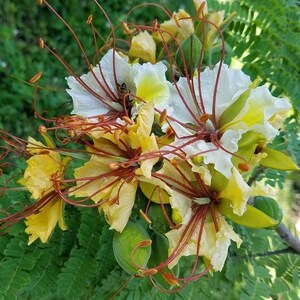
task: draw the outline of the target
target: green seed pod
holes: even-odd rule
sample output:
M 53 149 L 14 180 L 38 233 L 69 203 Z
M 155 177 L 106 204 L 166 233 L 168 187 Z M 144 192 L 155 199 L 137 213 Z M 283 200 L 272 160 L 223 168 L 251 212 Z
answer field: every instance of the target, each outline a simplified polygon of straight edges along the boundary
M 194 71 L 197 67 L 199 62 L 201 51 L 202 45 L 198 37 L 197 36 L 193 34 L 187 38 L 182 42 L 180 46 L 177 50 L 175 56 L 175 61 L 177 65 L 178 68 L 185 74 L 186 72 L 184 68 L 185 64 L 189 74 L 192 75 Z
M 255 197 L 254 200 L 253 206 L 266 214 L 278 222 L 279 225 L 282 220 L 283 216 L 283 213 L 277 201 L 272 198 L 268 197 L 258 196 L 259 197 Z
M 139 268 L 145 268 L 150 257 L 151 253 L 151 241 L 147 231 L 136 222 L 129 221 L 125 228 L 122 232 L 115 232 L 113 239 L 113 249 L 114 255 L 118 263 L 122 268 L 126 272 L 133 275 L 137 273 Z
M 163 235 L 155 233 L 154 232 L 151 236 L 152 240 L 152 253 L 148 263 L 149 267 L 149 268 L 153 268 L 157 266 L 168 259 L 168 250 L 169 244 L 167 238 Z M 153 279 L 157 285 L 164 289 L 171 289 L 173 286 L 168 283 L 164 278 L 160 272 L 158 272 L 152 276 Z M 165 267 L 161 270 L 165 273 L 169 274 L 173 274 L 175 277 L 179 275 L 179 264 L 176 264 L 171 271 L 168 267 Z
M 156 232 L 157 233 L 163 234 L 170 230 L 169 224 L 163 212 L 161 205 L 152 203 L 150 207 L 148 212 L 148 216 L 152 222 L 150 226 L 152 230 Z M 172 210 L 169 204 L 165 205 L 164 204 L 164 209 L 170 220 L 172 220 L 171 216 L 172 214 Z

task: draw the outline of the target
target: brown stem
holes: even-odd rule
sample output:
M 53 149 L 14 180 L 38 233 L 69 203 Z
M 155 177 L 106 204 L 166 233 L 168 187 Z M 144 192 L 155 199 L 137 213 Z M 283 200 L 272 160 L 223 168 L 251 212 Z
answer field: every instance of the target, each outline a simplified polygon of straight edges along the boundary
M 289 245 L 289 247 L 293 249 L 295 253 L 300 254 L 300 242 L 290 231 L 285 225 L 281 223 L 278 226 L 276 229 L 277 232 L 284 242 Z

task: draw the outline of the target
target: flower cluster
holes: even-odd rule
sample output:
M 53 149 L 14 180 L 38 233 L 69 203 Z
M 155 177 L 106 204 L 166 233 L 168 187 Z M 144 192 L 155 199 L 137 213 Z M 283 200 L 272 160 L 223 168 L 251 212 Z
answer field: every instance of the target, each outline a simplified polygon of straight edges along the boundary
M 268 148 L 268 144 L 278 135 L 283 122 L 291 108 L 288 99 L 273 97 L 266 86 L 260 86 L 257 80 L 253 81 L 240 70 L 231 68 L 224 63 L 224 43 L 222 31 L 235 16 L 224 19 L 224 12 L 208 13 L 206 1 L 194 1 L 196 14 L 192 17 L 182 9 L 170 15 L 167 21 L 159 23 L 156 19 L 152 26 L 123 23 L 125 33 L 128 37 L 129 48 L 119 50 L 114 42 L 95 66 L 89 66 L 89 72 L 81 76 L 72 71 L 70 76 L 66 78 L 68 86 L 67 93 L 71 96 L 74 108 L 69 116 L 60 116 L 54 119 L 55 126 L 39 128 L 45 144 L 30 137 L 26 145 L 27 168 L 18 183 L 26 188 L 31 195 L 34 208 L 24 214 L 30 244 L 37 239 L 47 242 L 57 224 L 63 230 L 68 230 L 63 217 L 65 204 L 86 207 L 97 207 L 115 233 L 114 240 L 114 253 L 118 262 L 126 272 L 140 276 L 150 276 L 155 285 L 163 289 L 175 285 L 181 286 L 204 275 L 211 269 L 219 271 L 223 268 L 231 241 L 239 247 L 242 241 L 233 228 L 232 223 L 253 228 L 275 227 L 281 219 L 271 213 L 280 210 L 271 189 L 260 182 L 249 185 L 247 180 L 255 167 L 259 166 L 290 170 L 297 169 L 291 159 L 278 151 Z M 178 263 L 182 256 L 194 256 L 194 263 L 188 278 L 178 278 Z M 53 141 L 49 132 L 51 129 L 67 131 L 68 137 L 61 145 Z M 212 51 L 219 51 L 220 61 L 213 66 L 210 61 Z M 204 262 L 199 274 L 194 270 Z M 87 22 L 93 27 L 91 16 Z M 40 44 L 50 50 L 41 39 Z M 272 212 L 266 210 L 265 206 L 273 208 Z M 47 1 L 40 1 L 51 7 Z

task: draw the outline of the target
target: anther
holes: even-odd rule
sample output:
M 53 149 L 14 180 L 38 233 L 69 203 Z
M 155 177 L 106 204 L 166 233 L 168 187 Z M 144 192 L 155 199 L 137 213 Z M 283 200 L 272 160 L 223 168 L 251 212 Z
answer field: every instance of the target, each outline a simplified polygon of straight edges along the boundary
M 89 26 L 91 24 L 93 19 L 93 15 L 89 15 L 86 22 Z
M 167 115 L 167 111 L 168 110 L 164 109 L 159 118 L 159 123 L 162 124 L 165 120 Z
M 159 26 L 157 19 L 156 18 L 153 22 L 153 32 L 158 31 L 156 30 L 160 27 Z
M 102 115 L 99 115 L 97 118 L 99 122 L 103 122 L 105 119 L 106 118 Z
M 123 116 L 122 119 L 129 125 L 134 125 L 134 123 L 129 117 L 125 116 Z
M 203 1 L 199 7 L 197 11 L 197 17 L 201 19 L 201 17 L 204 13 L 204 8 L 206 4 L 206 1 Z
M 178 164 L 177 162 L 174 158 L 170 160 L 170 163 L 174 166 L 176 167 Z
M 42 72 L 39 72 L 29 80 L 29 83 L 34 83 L 38 81 L 42 75 Z
M 147 217 L 147 213 L 146 215 L 140 208 L 139 212 L 141 216 L 147 223 L 152 224 L 152 222 L 148 216 Z
M 43 3 L 43 0 L 37 0 L 37 4 L 40 5 L 44 4 Z
M 70 129 L 69 131 L 68 129 L 68 136 L 71 137 L 75 137 L 76 133 L 74 129 Z
M 44 134 L 48 133 L 47 132 L 47 128 L 43 125 L 40 125 L 38 129 L 39 133 Z
M 151 245 L 152 244 L 152 240 L 148 239 L 147 239 L 145 240 L 144 240 L 138 243 L 138 247 L 147 247 Z
M 108 166 L 110 169 L 115 170 L 119 169 L 119 167 L 120 167 L 118 163 L 111 163 L 109 164 L 108 165 Z
M 209 115 L 208 114 L 204 114 L 200 116 L 200 122 L 205 124 L 207 121 L 208 119 L 209 121 Z
M 121 23 L 123 28 L 124 28 L 124 33 L 130 34 L 134 32 L 134 30 L 130 30 L 126 22 L 122 21 L 124 22 Z
M 153 268 L 153 269 L 144 270 L 142 269 L 138 270 L 138 275 L 139 277 L 143 277 L 155 275 L 158 271 L 157 270 Z
M 39 46 L 40 48 L 44 48 L 44 40 L 41 38 L 39 38 Z
M 130 167 L 131 167 L 132 163 L 133 162 L 123 162 L 121 165 L 122 168 L 126 169 Z
M 166 131 L 167 136 L 168 138 L 172 138 L 176 135 L 175 134 L 172 128 L 170 127 L 168 127 Z
M 163 277 L 165 281 L 171 285 L 173 285 L 180 286 L 178 282 L 174 276 L 170 274 L 163 272 L 161 272 L 162 276 Z
M 245 163 L 239 163 L 238 166 L 239 169 L 243 171 L 248 171 L 249 169 L 249 165 Z

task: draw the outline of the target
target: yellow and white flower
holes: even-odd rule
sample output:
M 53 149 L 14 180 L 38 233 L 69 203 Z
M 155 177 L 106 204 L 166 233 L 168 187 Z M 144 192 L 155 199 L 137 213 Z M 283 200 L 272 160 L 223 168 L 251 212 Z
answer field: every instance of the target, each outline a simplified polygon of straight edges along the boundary
M 168 146 L 186 153 L 187 157 L 202 155 L 205 165 L 213 164 L 215 169 L 230 179 L 233 165 L 232 158 L 234 153 L 238 152 L 238 142 L 246 132 L 254 132 L 262 136 L 265 140 L 269 141 L 277 135 L 281 116 L 287 114 L 291 106 L 286 98 L 277 98 L 272 96 L 266 86 L 255 87 L 255 83 L 251 84 L 250 78 L 240 70 L 231 69 L 224 65 L 217 64 L 213 69 L 206 68 L 204 72 L 199 74 L 200 80 L 195 76 L 192 83 L 185 78 L 180 78 L 171 89 L 170 101 L 167 109 L 173 131 L 177 133 L 175 141 Z M 201 123 L 201 116 L 207 116 L 207 120 Z M 220 75 L 218 79 L 219 67 Z
M 71 76 L 66 79 L 70 88 L 66 90 L 72 98 L 74 107 L 72 113 L 84 117 L 91 118 L 113 112 L 117 113 L 121 113 L 128 109 L 130 111 L 133 106 L 146 102 L 160 103 L 166 101 L 169 97 L 169 90 L 165 76 L 166 66 L 161 62 L 154 64 L 149 63 L 141 64 L 137 63 L 131 64 L 127 56 L 121 55 L 116 51 L 111 49 L 104 55 L 99 64 L 92 68 L 91 71 L 78 78 Z

